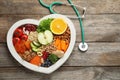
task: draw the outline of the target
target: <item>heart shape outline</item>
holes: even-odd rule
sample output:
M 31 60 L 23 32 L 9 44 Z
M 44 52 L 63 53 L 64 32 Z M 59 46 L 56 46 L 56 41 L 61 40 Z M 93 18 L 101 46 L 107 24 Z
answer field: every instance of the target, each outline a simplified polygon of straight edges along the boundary
M 63 15 L 59 14 L 52 14 L 48 15 L 40 19 L 39 21 L 34 19 L 26 19 L 20 20 L 13 24 L 9 30 L 7 34 L 7 45 L 9 50 L 11 54 L 20 64 L 29 69 L 33 71 L 39 72 L 47 74 L 49 74 L 53 72 L 58 69 L 58 68 L 64 64 L 69 57 L 72 52 L 73 49 L 75 44 L 76 38 L 76 31 L 74 27 L 74 25 L 70 19 Z M 63 18 L 67 23 L 70 29 L 71 34 L 70 43 L 68 48 L 63 57 L 56 62 L 56 63 L 51 66 L 46 68 L 44 67 L 36 66 L 22 59 L 16 51 L 13 45 L 12 40 L 13 34 L 15 29 L 21 25 L 25 24 L 29 24 L 27 23 L 32 24 L 39 25 L 39 22 L 44 19 L 48 19 L 46 18 Z

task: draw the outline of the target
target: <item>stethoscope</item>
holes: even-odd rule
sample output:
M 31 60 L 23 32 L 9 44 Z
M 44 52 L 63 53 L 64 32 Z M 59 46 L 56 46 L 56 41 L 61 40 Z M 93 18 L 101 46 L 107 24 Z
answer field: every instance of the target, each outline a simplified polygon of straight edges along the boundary
M 75 12 L 79 21 L 80 25 L 81 33 L 81 40 L 82 40 L 80 44 L 79 45 L 79 49 L 84 52 L 85 51 L 87 51 L 88 47 L 87 43 L 85 41 L 84 34 L 84 30 L 82 22 L 82 18 L 86 17 L 84 16 L 86 11 L 86 8 L 81 7 L 79 7 L 83 9 L 83 14 L 81 17 L 79 11 L 77 10 L 76 5 L 73 4 L 71 0 L 67 0 L 69 3 L 70 4 L 67 6 L 71 6 Z M 49 9 L 50 13 L 55 14 L 56 14 L 56 13 L 53 8 L 54 6 L 61 5 L 67 5 L 67 4 L 60 2 L 54 2 L 49 5 L 45 4 L 42 0 L 38 0 L 41 5 Z M 74 18 L 76 17 L 71 17 Z M 77 5 L 77 7 L 78 7 L 78 6 Z

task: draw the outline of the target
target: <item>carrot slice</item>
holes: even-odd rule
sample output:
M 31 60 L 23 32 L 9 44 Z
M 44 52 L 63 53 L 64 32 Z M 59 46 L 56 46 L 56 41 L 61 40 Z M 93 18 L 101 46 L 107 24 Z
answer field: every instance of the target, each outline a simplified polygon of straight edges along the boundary
M 32 64 L 39 66 L 41 65 L 41 57 L 40 56 L 36 56 L 29 62 Z
M 55 41 L 55 46 L 57 47 L 60 43 L 60 39 L 57 38 Z
M 65 51 L 66 47 L 66 42 L 63 40 L 61 40 L 61 50 L 64 51 Z

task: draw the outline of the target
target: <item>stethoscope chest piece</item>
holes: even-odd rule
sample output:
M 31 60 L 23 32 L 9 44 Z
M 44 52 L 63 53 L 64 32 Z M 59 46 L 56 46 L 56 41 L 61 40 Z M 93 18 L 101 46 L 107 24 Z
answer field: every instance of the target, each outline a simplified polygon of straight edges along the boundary
M 82 41 L 79 45 L 79 47 L 80 51 L 84 52 L 88 50 L 88 44 L 86 43 L 83 44 Z

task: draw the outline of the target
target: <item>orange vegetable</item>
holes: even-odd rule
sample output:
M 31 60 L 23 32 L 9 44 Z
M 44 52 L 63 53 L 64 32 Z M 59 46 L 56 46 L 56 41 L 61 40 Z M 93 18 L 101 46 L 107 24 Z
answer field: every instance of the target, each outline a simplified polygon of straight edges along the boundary
M 69 44 L 70 43 L 66 42 L 66 46 L 64 50 L 64 53 L 68 48 Z
M 59 39 L 60 38 L 57 38 L 54 43 L 55 47 L 56 45 L 57 50 L 61 50 L 65 52 L 67 49 L 69 45 L 69 43 L 67 41 Z
M 58 46 L 60 43 L 60 39 L 57 38 L 55 41 L 55 46 Z
M 63 40 L 61 40 L 61 50 L 64 51 L 66 50 L 66 42 Z
M 57 47 L 58 50 L 61 50 L 61 43 L 59 43 Z
M 36 56 L 29 62 L 32 64 L 39 66 L 41 65 L 41 57 L 40 56 Z
M 30 43 L 32 42 L 28 40 L 28 41 L 25 42 L 25 45 L 28 50 L 31 49 Z

